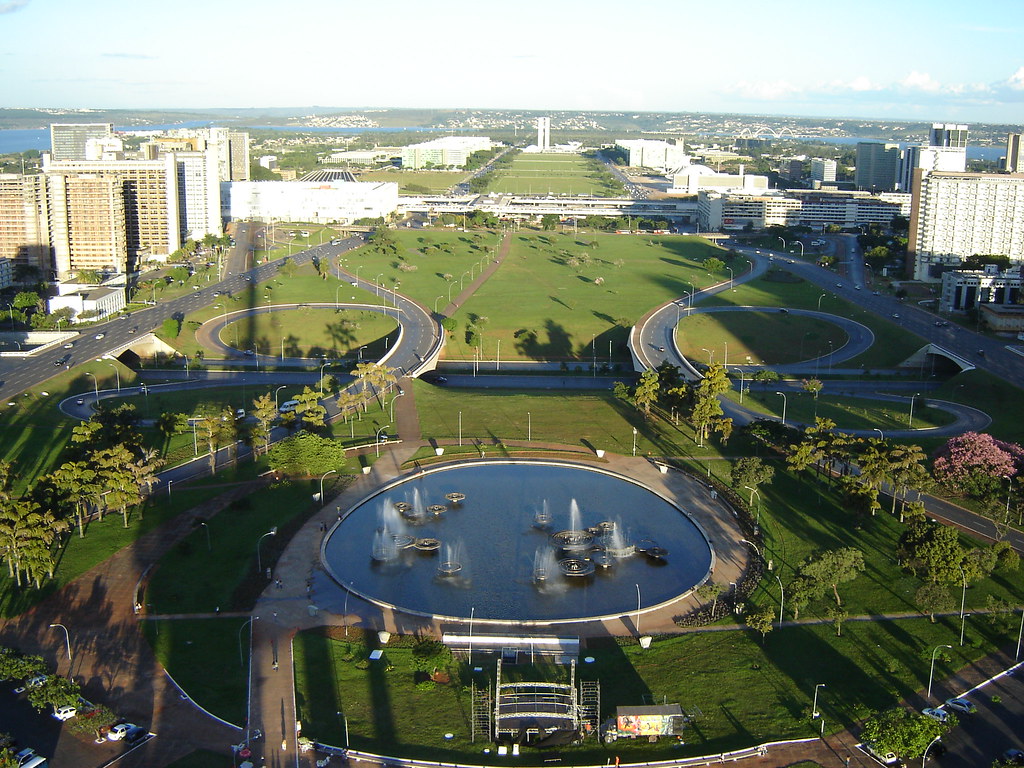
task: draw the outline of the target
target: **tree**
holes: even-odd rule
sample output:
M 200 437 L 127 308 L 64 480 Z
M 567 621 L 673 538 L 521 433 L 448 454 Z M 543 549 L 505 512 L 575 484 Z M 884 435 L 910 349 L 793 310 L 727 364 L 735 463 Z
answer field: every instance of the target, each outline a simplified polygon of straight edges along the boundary
M 44 576 L 51 577 L 56 564 L 50 547 L 59 533 L 67 529 L 66 523 L 57 519 L 50 511 L 42 508 L 35 501 L 5 499 L 0 504 L 0 556 L 7 562 L 10 576 L 19 587 L 33 580 L 39 586 Z M 22 577 L 24 571 L 24 583 Z
M 156 428 L 168 438 L 177 434 L 182 434 L 188 429 L 189 425 L 188 415 L 184 413 L 165 411 L 160 414 L 156 421 Z
M 319 393 L 306 386 L 295 398 L 297 402 L 295 409 L 296 414 L 306 426 L 321 428 L 325 426 L 326 409 L 320 403 Z
M 942 723 L 912 710 L 899 707 L 871 715 L 865 722 L 861 734 L 862 738 L 873 745 L 877 752 L 892 752 L 905 758 L 920 758 L 934 739 L 944 734 L 956 724 L 956 718 L 949 712 L 946 722 Z
M 1003 478 L 1016 476 L 1024 463 L 1024 450 L 1017 444 L 1000 441 L 985 433 L 968 432 L 952 438 L 936 452 L 933 464 L 935 478 L 956 490 L 978 498 L 993 494 L 1001 486 Z
M 641 375 L 634 393 L 634 400 L 638 408 L 643 411 L 645 417 L 649 417 L 651 407 L 657 400 L 659 392 L 658 379 L 658 375 L 655 371 L 649 370 L 645 370 Z
M 722 259 L 715 257 L 709 257 L 702 262 L 706 270 L 710 273 L 714 273 L 723 271 L 725 267 L 725 263 Z
M 546 231 L 548 231 L 556 229 L 559 223 L 559 218 L 557 214 L 546 214 L 541 217 L 541 228 Z
M 826 616 L 831 621 L 836 632 L 837 637 L 841 635 L 843 622 L 848 618 L 848 612 L 844 609 L 838 606 L 829 606 L 826 610 Z
M 787 599 L 786 604 L 790 606 L 794 612 L 794 619 L 798 621 L 800 611 L 812 601 L 821 597 L 824 589 L 823 585 L 806 576 L 798 576 L 787 586 L 786 593 Z
M 100 491 L 96 467 L 89 461 L 65 462 L 50 475 L 54 487 L 63 494 L 66 500 L 73 505 L 80 538 L 84 536 L 84 525 L 85 517 L 91 501 L 98 496 Z
M 216 472 L 216 453 L 227 434 L 228 422 L 224 420 L 223 414 L 212 414 L 208 413 L 198 419 L 194 423 L 198 438 L 207 449 L 211 474 Z M 234 413 L 227 409 L 233 427 Z
M 17 294 L 13 301 L 14 308 L 24 310 L 28 309 L 37 310 L 41 307 L 41 302 L 39 294 L 33 291 L 22 291 Z
M 747 614 L 745 618 L 747 626 L 761 633 L 762 637 L 762 644 L 764 644 L 767 633 L 772 630 L 775 617 L 774 609 L 768 606 L 757 611 Z
M 861 572 L 865 570 L 863 555 L 861 551 L 851 547 L 847 547 L 836 550 L 826 551 L 815 559 L 808 560 L 800 567 L 800 574 L 832 589 L 837 606 L 841 606 L 841 600 L 838 593 L 838 584 L 853 580 Z
M 954 602 L 949 590 L 943 585 L 933 582 L 927 582 L 918 589 L 915 594 L 915 603 L 922 612 L 928 614 L 931 622 L 935 624 L 935 613 L 953 609 Z
M 252 428 L 250 434 L 253 446 L 254 459 L 258 457 L 260 446 L 266 453 L 269 449 L 273 422 L 277 417 L 278 411 L 274 401 L 269 392 L 256 398 L 253 402 L 252 414 L 256 422 Z
M 81 692 L 79 684 L 73 681 L 58 675 L 50 675 L 42 685 L 29 688 L 27 694 L 28 701 L 38 710 L 42 710 L 48 706 L 56 709 L 63 706 L 76 706 Z
M 724 588 L 721 584 L 711 581 L 707 581 L 696 592 L 698 598 L 704 601 L 711 600 L 712 604 L 711 614 L 714 616 L 717 605 L 717 600 L 724 590 Z
M 779 381 L 779 375 L 776 371 L 768 369 L 762 369 L 755 372 L 752 378 L 755 381 L 762 382 L 762 389 L 767 389 L 769 384 Z
M 333 440 L 305 431 L 301 431 L 278 442 L 271 447 L 268 453 L 268 461 L 271 468 L 295 475 L 311 476 L 320 475 L 332 469 L 336 469 L 344 463 L 345 457 L 344 447 Z
M 955 528 L 924 520 L 913 524 L 901 535 L 898 545 L 897 554 L 907 568 L 916 574 L 918 570 L 924 570 L 927 581 L 944 584 L 960 583 L 963 577 L 960 569 L 964 560 L 965 552 L 959 541 L 959 533 Z
M 750 503 L 752 506 L 754 492 L 760 484 L 771 483 L 775 473 L 774 467 L 767 464 L 758 457 L 745 457 L 737 460 L 732 466 L 730 474 L 732 485 L 738 489 L 750 489 Z
M 353 369 L 352 374 L 355 378 L 361 390 L 364 394 L 369 391 L 379 398 L 379 393 L 396 382 L 396 378 L 386 366 L 378 363 L 365 362 L 358 365 Z M 383 409 L 383 401 L 379 402 Z
M 124 527 L 128 528 L 128 509 L 142 500 L 141 487 L 135 478 L 138 468 L 134 466 L 135 458 L 125 446 L 120 445 L 101 449 L 91 455 L 98 472 L 98 483 L 107 508 L 118 511 L 122 514 Z

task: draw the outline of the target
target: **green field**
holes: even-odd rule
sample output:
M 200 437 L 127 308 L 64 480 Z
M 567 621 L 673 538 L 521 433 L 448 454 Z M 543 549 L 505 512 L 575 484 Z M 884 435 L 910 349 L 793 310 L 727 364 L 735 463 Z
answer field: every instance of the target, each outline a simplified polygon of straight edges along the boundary
M 399 194 L 417 195 L 424 194 L 443 194 L 466 178 L 467 172 L 396 170 L 366 171 L 358 174 L 358 180 L 364 182 L 390 182 L 399 183 Z
M 572 154 L 518 154 L 513 160 L 511 166 L 494 171 L 487 191 L 511 194 L 526 194 L 615 196 L 622 193 L 622 187 L 599 161 Z
M 839 327 L 824 320 L 805 316 L 752 311 L 748 312 L 723 312 L 685 316 L 685 310 L 676 335 L 677 347 L 684 357 L 694 361 L 709 362 L 708 350 L 718 363 L 779 365 L 798 362 L 827 354 L 831 347 L 838 351 L 848 340 L 846 332 Z M 800 344 L 794 344 L 795 339 L 800 339 Z

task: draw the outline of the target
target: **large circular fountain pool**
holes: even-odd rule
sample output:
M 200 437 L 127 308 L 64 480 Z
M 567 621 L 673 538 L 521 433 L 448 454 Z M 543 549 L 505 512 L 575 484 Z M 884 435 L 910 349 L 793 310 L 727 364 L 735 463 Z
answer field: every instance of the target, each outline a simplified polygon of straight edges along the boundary
M 338 583 L 365 598 L 413 614 L 507 622 L 551 622 L 620 615 L 636 611 L 639 593 L 642 610 L 671 601 L 701 583 L 710 574 L 712 550 L 700 528 L 679 508 L 651 490 L 621 476 L 581 467 L 546 463 L 496 462 L 435 469 L 387 486 L 345 514 L 326 539 L 322 549 L 323 564 Z

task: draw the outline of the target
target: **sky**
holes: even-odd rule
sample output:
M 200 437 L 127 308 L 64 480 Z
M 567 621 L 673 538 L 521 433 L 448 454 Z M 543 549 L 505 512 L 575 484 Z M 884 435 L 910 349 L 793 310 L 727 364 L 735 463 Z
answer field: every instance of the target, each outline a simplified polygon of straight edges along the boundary
M 512 4 L 474 0 L 287 0 L 174 0 L 167 2 L 128 0 L 0 0 L 0 107 L 153 109 L 329 106 L 342 108 L 409 107 L 552 110 L 723 112 L 906 120 L 1024 124 L 1024 2 L 1020 0 L 755 0 L 715 3 L 704 0 L 518 0 Z

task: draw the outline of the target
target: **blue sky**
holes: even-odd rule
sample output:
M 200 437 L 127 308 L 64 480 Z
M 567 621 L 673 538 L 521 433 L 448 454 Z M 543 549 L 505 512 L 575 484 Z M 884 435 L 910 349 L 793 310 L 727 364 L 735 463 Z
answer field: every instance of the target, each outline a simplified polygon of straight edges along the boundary
M 686 0 L 520 0 L 512 4 L 474 0 L 289 0 L 175 0 L 161 3 L 135 0 L 0 0 L 0 102 L 3 106 L 136 108 L 305 106 L 368 107 L 436 107 L 727 112 L 1022 124 L 1024 117 L 1024 4 L 1019 0 L 855 0 L 736 0 L 726 3 Z

